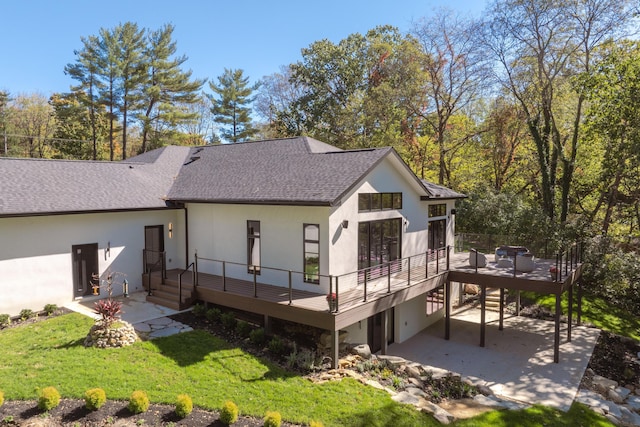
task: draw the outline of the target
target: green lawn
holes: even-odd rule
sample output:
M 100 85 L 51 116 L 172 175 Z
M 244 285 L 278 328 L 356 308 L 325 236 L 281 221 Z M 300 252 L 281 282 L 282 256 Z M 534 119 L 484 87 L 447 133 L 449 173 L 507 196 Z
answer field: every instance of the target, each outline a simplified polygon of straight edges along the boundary
M 620 335 L 632 338 L 636 340 L 640 340 L 640 319 L 634 316 L 627 311 L 622 310 L 613 306 L 604 299 L 587 296 L 583 296 L 582 301 L 582 314 L 581 321 L 584 323 L 590 323 L 601 329 Z M 523 292 L 522 296 L 534 300 L 539 304 L 555 312 L 555 296 L 547 295 L 541 295 L 530 292 Z M 567 315 L 568 301 L 566 292 L 561 301 L 563 314 Z M 574 304 L 573 321 L 576 322 L 577 310 L 577 297 L 574 291 L 574 298 L 576 298 Z
M 217 410 L 228 398 L 237 403 L 242 414 L 262 417 L 267 410 L 279 411 L 285 420 L 297 423 L 307 423 L 312 420 L 322 421 L 325 426 L 432 426 L 439 425 L 432 418 L 392 401 L 388 394 L 349 379 L 317 385 L 248 354 L 205 332 L 195 331 L 146 342 L 139 342 L 129 348 L 104 350 L 84 347 L 82 343 L 92 323 L 91 319 L 78 314 L 69 314 L 40 322 L 0 331 L 0 390 L 4 391 L 6 399 L 34 399 L 39 388 L 55 386 L 65 398 L 82 398 L 87 388 L 102 387 L 111 399 L 126 400 L 135 389 L 145 390 L 153 402 L 174 404 L 177 394 L 188 393 L 198 407 Z M 567 415 L 551 409 L 534 407 L 526 411 L 496 411 L 455 424 L 460 426 L 541 425 L 549 426 L 580 425 L 609 425 L 599 417 L 577 404 Z

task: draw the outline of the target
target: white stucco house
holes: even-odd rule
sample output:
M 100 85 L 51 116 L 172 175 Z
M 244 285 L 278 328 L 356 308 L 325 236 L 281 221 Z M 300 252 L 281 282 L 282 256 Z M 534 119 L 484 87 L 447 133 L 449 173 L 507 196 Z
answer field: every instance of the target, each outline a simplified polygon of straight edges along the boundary
M 104 162 L 0 158 L 0 304 L 0 312 L 15 315 L 25 308 L 40 310 L 46 303 L 64 304 L 75 299 L 93 297 L 91 278 L 117 273 L 120 281 L 126 277 L 130 292 L 142 290 L 145 270 L 182 271 L 197 260 L 197 273 L 253 283 L 255 295 L 259 286 L 287 290 L 289 303 L 265 298 L 232 296 L 232 291 L 216 294 L 199 285 L 193 297 L 209 302 L 328 329 L 333 332 L 345 330 L 353 342 L 371 342 L 373 347 L 384 348 L 389 341 L 401 342 L 426 327 L 441 308 L 428 309 L 429 295 L 444 283 L 438 270 L 429 270 L 431 263 L 446 259 L 446 247 L 453 244 L 455 228 L 455 202 L 465 195 L 417 178 L 392 148 L 342 150 L 307 137 L 290 138 L 196 148 L 169 146 L 120 162 Z M 312 299 L 334 294 L 340 306 L 335 310 L 313 308 Z M 114 293 L 123 293 L 119 282 L 115 284 Z M 165 280 L 155 286 L 160 296 Z M 424 277 L 413 272 L 419 268 Z

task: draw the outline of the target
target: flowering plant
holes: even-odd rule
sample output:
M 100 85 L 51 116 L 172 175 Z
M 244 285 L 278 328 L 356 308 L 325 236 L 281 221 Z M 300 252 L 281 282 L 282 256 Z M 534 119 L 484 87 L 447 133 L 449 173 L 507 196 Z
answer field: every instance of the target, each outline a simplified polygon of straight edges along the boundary
M 555 281 L 557 279 L 558 269 L 556 266 L 551 266 L 549 269 L 550 274 L 552 279 L 553 280 Z
M 336 293 L 328 293 L 326 297 L 327 301 L 336 301 L 337 298 Z

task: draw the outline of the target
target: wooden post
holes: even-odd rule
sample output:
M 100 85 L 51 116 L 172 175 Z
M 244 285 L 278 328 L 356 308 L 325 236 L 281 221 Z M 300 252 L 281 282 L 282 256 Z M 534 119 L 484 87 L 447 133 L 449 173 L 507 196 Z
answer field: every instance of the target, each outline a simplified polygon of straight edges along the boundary
M 561 291 L 555 294 L 556 301 L 555 308 L 556 312 L 555 313 L 555 324 L 554 345 L 554 362 L 559 364 L 559 352 L 560 330 L 561 304 Z
M 486 285 L 481 285 L 480 293 L 481 309 L 480 342 L 480 347 L 485 347 L 486 322 Z
M 500 288 L 499 315 L 499 330 L 501 331 L 503 330 L 504 312 L 504 306 L 505 290 L 504 288 Z
M 386 309 L 382 314 L 381 338 L 381 354 L 385 355 L 387 354 L 388 346 L 388 317 L 389 313 Z
M 226 266 L 225 261 L 222 261 L 222 276 L 223 292 L 226 292 Z
M 445 283 L 445 339 L 448 340 L 450 339 L 450 323 L 451 311 L 450 307 L 451 287 L 451 282 L 447 279 Z
M 292 273 L 289 269 L 288 273 L 288 277 L 289 293 L 289 305 L 292 305 Z
M 265 314 L 264 317 L 264 330 L 266 334 L 271 334 L 272 326 L 271 317 Z
M 578 300 L 577 309 L 577 325 L 580 326 L 581 324 L 582 301 L 582 287 L 581 280 L 577 282 L 578 289 L 577 296 Z
M 331 360 L 332 358 L 331 365 L 332 369 L 337 369 L 339 362 L 339 331 L 333 330 L 331 332 Z
M 570 285 L 568 291 L 568 325 L 567 336 L 568 342 L 571 342 L 572 338 L 572 326 L 573 304 L 573 283 L 570 283 Z

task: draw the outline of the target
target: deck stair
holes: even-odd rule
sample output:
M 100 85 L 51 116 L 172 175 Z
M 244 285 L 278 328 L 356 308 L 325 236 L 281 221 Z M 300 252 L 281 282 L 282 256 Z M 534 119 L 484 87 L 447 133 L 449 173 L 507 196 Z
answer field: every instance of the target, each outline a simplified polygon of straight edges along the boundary
M 177 276 L 167 270 L 167 278 L 162 280 L 160 272 L 155 272 L 151 273 L 151 292 L 146 298 L 147 301 L 153 303 L 176 310 L 184 310 L 192 306 L 196 300 L 194 288 L 190 280 L 189 281 L 183 280 L 182 287 L 182 297 L 179 303 L 179 284 Z M 147 274 L 143 274 L 143 282 L 145 290 L 148 292 L 148 287 L 149 279 Z

